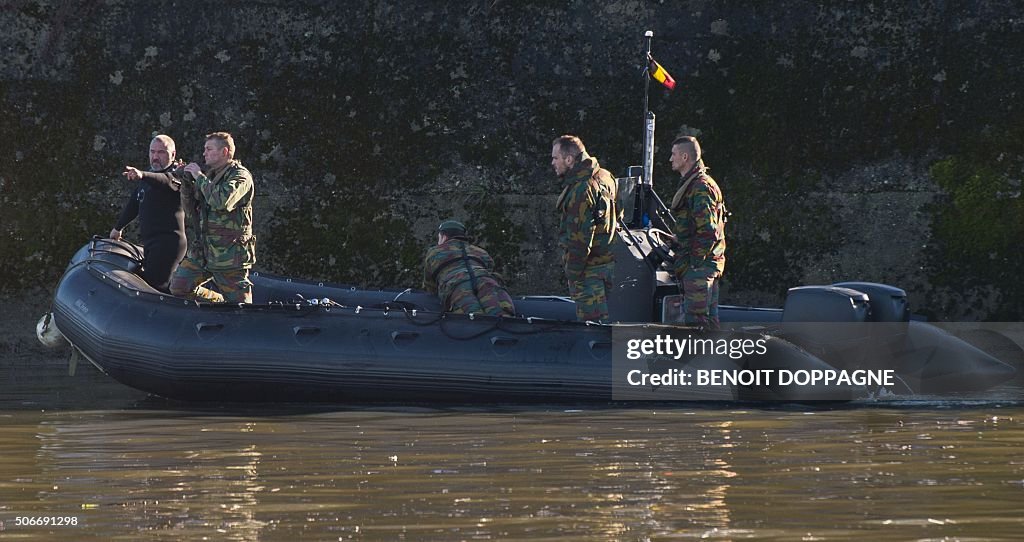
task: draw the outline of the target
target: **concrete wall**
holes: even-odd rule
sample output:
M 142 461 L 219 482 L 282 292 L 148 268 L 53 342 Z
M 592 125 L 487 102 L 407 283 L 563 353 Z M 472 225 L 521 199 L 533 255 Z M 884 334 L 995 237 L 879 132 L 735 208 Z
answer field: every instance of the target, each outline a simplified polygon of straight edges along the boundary
M 4 1 L 0 8 L 0 231 L 0 288 L 7 293 L 56 281 L 71 253 L 91 235 L 108 233 L 129 189 L 117 175 L 126 164 L 145 166 L 148 138 L 163 131 L 176 139 L 183 158 L 199 158 L 204 133 L 224 129 L 237 135 L 238 156 L 256 175 L 259 267 L 273 272 L 369 285 L 419 285 L 420 258 L 439 220 L 453 216 L 467 222 L 502 265 L 515 293 L 562 293 L 554 239 L 556 182 L 548 163 L 549 141 L 564 132 L 579 133 L 603 164 L 618 175 L 641 158 L 643 30 L 655 30 L 654 55 L 680 84 L 671 97 L 652 86 L 651 107 L 658 115 L 655 187 L 670 198 L 677 181 L 668 167 L 669 142 L 678 133 L 697 134 L 731 210 L 725 302 L 778 304 L 789 286 L 852 279 L 893 283 L 908 290 L 915 310 L 937 318 L 1020 319 L 1024 289 L 1017 278 L 1024 262 L 1019 244 L 1024 228 L 1020 188 L 1024 158 L 1024 116 L 1021 111 L 1024 24 L 1015 1 L 922 2 L 910 7 L 890 3 L 573 1 L 562 3 L 491 0 L 458 2 L 408 1 L 347 2 L 266 0 L 258 2 Z

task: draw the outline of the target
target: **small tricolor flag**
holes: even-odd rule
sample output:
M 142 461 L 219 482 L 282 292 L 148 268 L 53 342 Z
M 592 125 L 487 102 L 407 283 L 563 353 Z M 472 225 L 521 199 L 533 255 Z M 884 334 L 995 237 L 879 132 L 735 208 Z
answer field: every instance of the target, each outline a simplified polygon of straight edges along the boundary
M 670 90 L 674 90 L 676 82 L 668 72 L 650 56 L 648 56 L 649 63 L 648 70 L 650 77 Z

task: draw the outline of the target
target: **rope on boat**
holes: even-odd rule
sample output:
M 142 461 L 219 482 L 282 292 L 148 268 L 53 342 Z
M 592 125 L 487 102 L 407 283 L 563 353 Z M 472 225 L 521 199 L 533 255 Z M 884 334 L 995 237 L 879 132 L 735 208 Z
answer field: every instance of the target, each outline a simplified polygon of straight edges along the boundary
M 426 321 L 417 321 L 415 309 L 411 311 L 403 307 L 403 311 L 410 323 L 419 326 L 432 326 L 438 323 L 438 327 L 445 336 L 454 340 L 471 340 L 498 330 L 516 335 L 531 335 L 549 331 L 560 326 L 561 322 L 553 322 L 549 325 L 534 324 L 535 317 L 526 318 L 527 323 L 530 324 L 530 329 L 516 329 L 510 326 L 504 325 L 516 321 L 499 315 L 491 325 L 469 335 L 461 336 L 452 334 L 445 326 L 446 322 L 451 322 L 446 313 L 438 313 L 437 317 Z M 474 320 L 475 313 L 469 313 L 470 320 Z
M 392 309 L 400 309 L 410 323 L 422 327 L 437 326 L 444 336 L 454 340 L 472 340 L 497 330 L 516 335 L 530 335 L 547 332 L 562 326 L 564 322 L 552 321 L 547 325 L 539 324 L 534 321 L 548 322 L 548 320 L 535 317 L 525 317 L 525 322 L 529 325 L 529 329 L 506 325 L 524 319 L 512 319 L 502 316 L 496 317 L 492 324 L 468 335 L 452 334 L 445 324 L 452 321 L 443 311 L 432 318 L 423 318 L 424 313 L 410 303 L 399 301 L 400 297 L 412 289 L 407 289 L 398 294 L 392 301 L 385 302 L 381 308 L 387 316 Z M 142 265 L 142 255 L 136 246 L 129 243 L 93 236 L 90 242 L 89 257 L 68 267 L 62 276 L 60 281 L 72 270 L 80 266 L 95 263 L 103 263 L 126 272 L 131 272 L 128 268 L 107 260 L 93 257 L 94 254 L 109 254 L 125 257 L 138 265 Z M 356 316 L 365 308 L 361 306 L 351 307 L 336 302 L 328 298 L 307 300 L 300 294 L 295 294 L 291 303 L 284 302 L 268 303 L 268 307 L 293 308 L 303 317 L 318 313 L 320 308 L 329 311 L 333 308 L 352 308 Z M 104 241 L 123 250 L 123 252 L 97 247 L 97 241 Z M 192 302 L 210 308 L 238 308 L 229 304 L 203 304 Z M 476 321 L 477 313 L 468 313 L 469 321 Z M 426 315 L 433 314 L 427 311 Z
M 142 255 L 138 252 L 138 248 L 128 243 L 106 239 L 95 235 L 90 239 L 89 256 L 80 261 L 68 266 L 56 282 L 53 289 L 55 292 L 57 287 L 71 271 L 81 266 L 87 266 L 93 263 L 105 263 L 117 269 L 127 272 L 132 272 L 125 266 L 121 266 L 113 262 L 91 257 L 95 253 L 104 253 L 127 257 L 128 259 L 141 266 L 142 262 Z M 109 250 L 97 248 L 96 243 L 101 240 L 117 244 L 131 254 L 123 254 Z
M 409 304 L 399 302 L 399 306 L 395 307 L 392 302 L 386 302 L 380 307 L 372 307 L 371 309 L 381 310 L 386 317 L 393 310 L 400 309 L 408 322 L 416 326 L 425 327 L 437 326 L 443 335 L 454 340 L 472 340 L 497 330 L 516 335 L 529 335 L 546 332 L 559 327 L 562 322 L 552 322 L 548 325 L 537 324 L 534 320 L 542 320 L 535 317 L 526 318 L 526 323 L 530 324 L 530 329 L 517 329 L 506 324 L 516 321 L 502 316 L 496 317 L 492 324 L 468 335 L 453 334 L 445 324 L 452 322 L 447 313 L 424 313 L 416 308 L 410 308 Z M 300 294 L 294 294 L 291 303 L 278 302 L 277 307 L 294 307 L 303 317 L 318 313 L 320 308 L 329 311 L 333 308 L 351 309 L 354 315 L 359 315 L 366 307 L 359 305 L 352 307 L 338 303 L 328 298 L 318 299 L 306 299 Z M 476 321 L 474 312 L 468 315 L 470 320 Z

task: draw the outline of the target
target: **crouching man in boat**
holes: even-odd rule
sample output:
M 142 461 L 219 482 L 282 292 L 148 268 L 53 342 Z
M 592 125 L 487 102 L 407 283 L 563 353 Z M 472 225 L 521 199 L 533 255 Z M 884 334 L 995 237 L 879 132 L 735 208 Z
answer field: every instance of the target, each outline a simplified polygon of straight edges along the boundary
M 462 223 L 452 220 L 441 223 L 438 229 L 437 245 L 428 249 L 424 261 L 423 288 L 437 294 L 441 301 L 443 310 L 456 313 L 481 313 L 493 316 L 515 316 L 515 309 L 511 296 L 494 275 L 495 262 L 486 251 L 470 243 L 466 228 Z
M 674 228 L 675 241 L 671 246 L 674 257 L 674 274 L 684 299 L 683 308 L 685 323 L 698 325 L 712 329 L 719 329 L 718 301 L 720 280 L 725 268 L 725 230 L 726 208 L 721 190 L 717 184 L 708 174 L 702 158 L 701 148 L 696 138 L 686 136 L 677 138 L 673 143 L 670 161 L 672 169 L 681 175 L 680 187 L 672 199 L 671 210 L 676 221 Z
M 559 231 L 559 244 L 563 251 L 563 267 L 570 295 L 575 302 L 578 321 L 607 321 L 609 317 L 607 297 L 611 289 L 614 266 L 612 246 L 620 213 L 616 201 L 617 188 L 614 176 L 600 166 L 596 158 L 588 154 L 581 139 L 572 135 L 563 135 L 552 142 L 552 168 L 566 183 L 555 205 L 561 216 Z
M 130 181 L 139 181 L 122 210 L 110 234 L 112 240 L 122 239 L 122 230 L 137 217 L 144 250 L 141 275 L 145 281 L 155 289 L 169 293 L 169 282 L 173 272 L 186 253 L 186 241 L 183 212 L 179 191 L 181 179 L 176 170 L 176 149 L 174 140 L 166 135 L 158 135 L 152 139 L 149 148 L 150 171 L 143 171 L 127 165 L 122 175 Z
M 251 173 L 238 161 L 234 160 L 235 146 L 232 136 L 224 131 L 207 134 L 204 149 L 204 158 L 207 168 L 206 173 L 194 162 L 185 166 L 184 171 L 190 175 L 181 187 L 181 199 L 187 220 L 196 234 L 190 241 L 187 255 L 171 279 L 170 288 L 172 295 L 203 299 L 215 302 L 252 303 L 252 283 L 249 279 L 249 271 L 255 262 L 255 237 L 252 231 L 252 203 L 254 195 L 254 185 Z M 215 292 L 203 286 L 210 280 L 214 281 L 220 293 Z

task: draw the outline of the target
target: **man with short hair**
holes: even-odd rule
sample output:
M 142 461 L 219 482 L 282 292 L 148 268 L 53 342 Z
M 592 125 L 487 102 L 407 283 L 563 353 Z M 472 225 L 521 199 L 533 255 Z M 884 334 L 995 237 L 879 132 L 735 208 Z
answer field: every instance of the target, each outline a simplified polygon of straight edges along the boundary
M 612 174 L 600 166 L 596 157 L 590 156 L 580 138 L 572 135 L 563 135 L 552 142 L 551 163 L 555 173 L 566 182 L 555 206 L 561 214 L 559 230 L 559 244 L 563 251 L 563 268 L 570 295 L 576 304 L 577 319 L 583 321 L 607 321 L 609 317 L 607 297 L 611 290 L 614 265 L 612 246 L 621 212 L 618 208 L 616 182 Z
M 444 311 L 458 313 L 481 313 L 493 316 L 515 316 L 515 309 L 511 296 L 494 275 L 495 262 L 486 251 L 470 243 L 465 225 L 457 221 L 450 220 L 440 223 L 437 236 L 437 245 L 428 249 L 424 259 L 423 288 L 439 296 Z
M 186 252 L 186 242 L 183 211 L 179 191 L 181 180 L 175 173 L 176 148 L 172 138 L 161 134 L 153 138 L 149 147 L 150 171 L 143 171 L 127 165 L 122 175 L 130 181 L 139 181 L 122 210 L 110 234 L 112 240 L 122 240 L 122 232 L 126 225 L 138 218 L 141 239 L 144 249 L 141 276 L 154 289 L 167 293 L 171 276 Z
M 670 207 L 676 222 L 674 227 L 675 241 L 671 244 L 674 257 L 674 273 L 684 298 L 683 309 L 685 323 L 694 324 L 713 329 L 719 329 L 718 301 L 720 280 L 725 268 L 725 230 L 726 210 L 722 193 L 717 183 L 707 173 L 707 168 L 704 164 L 700 145 L 695 137 L 683 136 L 673 141 L 670 161 L 672 170 L 680 174 L 681 184 L 672 200 Z
M 217 302 L 252 303 L 252 286 L 248 272 L 255 262 L 255 239 L 252 228 L 252 203 L 254 195 L 254 185 L 251 173 L 238 161 L 234 159 L 235 147 L 232 135 L 223 131 L 207 134 L 204 149 L 204 158 L 207 169 L 205 175 L 199 165 L 192 161 L 183 170 L 190 175 L 181 187 L 182 203 L 187 219 L 197 234 L 190 244 L 187 257 L 182 261 L 170 283 L 171 294 Z M 217 286 L 219 293 L 202 286 L 211 280 Z

